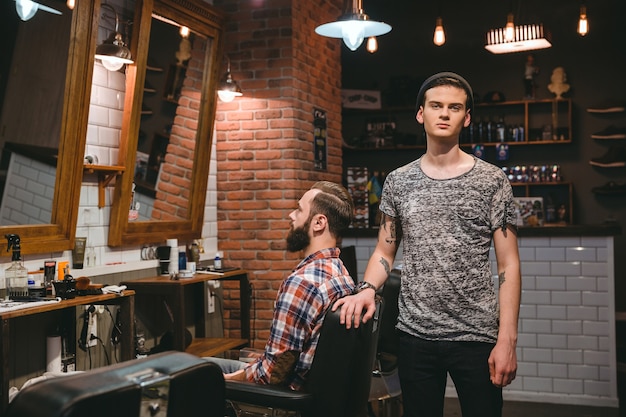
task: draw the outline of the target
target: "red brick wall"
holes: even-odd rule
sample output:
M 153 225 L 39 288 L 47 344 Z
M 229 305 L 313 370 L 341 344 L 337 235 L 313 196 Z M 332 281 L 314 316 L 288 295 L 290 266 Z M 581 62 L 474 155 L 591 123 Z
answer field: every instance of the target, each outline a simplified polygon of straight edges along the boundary
M 341 77 L 341 40 L 323 38 L 313 32 L 317 25 L 335 19 L 341 12 L 341 0 L 313 1 L 289 0 L 214 0 L 215 6 L 225 11 L 229 17 L 225 33 L 224 53 L 230 58 L 232 75 L 242 88 L 244 96 L 229 103 L 219 103 L 216 117 L 218 212 L 218 246 L 228 264 L 240 266 L 248 270 L 253 288 L 253 336 L 255 346 L 262 347 L 268 337 L 274 299 L 280 283 L 297 264 L 301 254 L 290 254 L 285 251 L 285 239 L 289 226 L 289 214 L 302 194 L 316 181 L 324 179 L 340 182 L 342 174 L 340 81 Z M 313 146 L 313 108 L 327 111 L 328 168 L 325 172 L 314 169 Z M 237 307 L 236 292 L 232 290 L 225 298 L 225 327 L 227 335 L 237 336 L 239 328 Z
M 188 218 L 188 204 L 192 178 L 193 156 L 198 125 L 197 121 L 200 105 L 204 58 L 207 45 L 203 39 L 199 37 L 193 41 L 192 56 L 188 63 L 180 95 L 177 101 L 176 114 L 172 126 L 166 153 L 156 187 L 156 196 L 151 218 L 159 220 L 174 220 Z

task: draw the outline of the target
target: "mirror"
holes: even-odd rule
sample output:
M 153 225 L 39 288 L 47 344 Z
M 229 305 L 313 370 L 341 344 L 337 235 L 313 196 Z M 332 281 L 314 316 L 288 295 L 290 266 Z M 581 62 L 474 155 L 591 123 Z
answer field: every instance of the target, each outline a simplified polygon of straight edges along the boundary
M 48 253 L 70 249 L 73 245 L 83 168 L 84 139 L 86 134 L 89 93 L 85 80 L 91 80 L 93 30 L 94 2 L 79 2 L 72 11 L 60 0 L 42 0 L 38 2 L 62 13 L 58 15 L 39 9 L 30 20 L 22 21 L 16 16 L 15 1 L 3 1 L 0 7 L 2 30 L 2 57 L 0 63 L 0 141 L 2 152 L 0 167 L 0 187 L 2 191 L 0 234 L 16 233 L 21 236 L 23 253 Z M 15 176 L 21 172 L 27 174 L 19 179 Z M 5 186 L 5 179 L 12 181 Z
M 116 181 L 112 206 L 108 242 L 110 246 L 135 243 L 160 242 L 172 237 L 185 240 L 201 237 L 216 100 L 215 91 L 220 69 L 220 40 L 222 16 L 202 0 L 145 0 L 139 4 L 135 15 L 132 48 L 136 61 L 126 69 L 126 92 L 124 108 L 130 110 L 130 116 L 123 120 L 118 164 L 127 168 Z M 182 36 L 180 30 L 183 26 L 189 29 L 189 35 Z

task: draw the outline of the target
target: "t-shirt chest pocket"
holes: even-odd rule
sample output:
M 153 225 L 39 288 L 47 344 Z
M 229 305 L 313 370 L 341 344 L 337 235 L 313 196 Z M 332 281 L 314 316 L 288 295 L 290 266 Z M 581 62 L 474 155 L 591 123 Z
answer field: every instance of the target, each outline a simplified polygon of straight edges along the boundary
M 471 200 L 458 201 L 453 210 L 451 221 L 457 224 L 461 229 L 466 230 L 469 228 L 483 227 L 488 225 L 489 208 L 482 203 L 482 201 L 476 200 Z

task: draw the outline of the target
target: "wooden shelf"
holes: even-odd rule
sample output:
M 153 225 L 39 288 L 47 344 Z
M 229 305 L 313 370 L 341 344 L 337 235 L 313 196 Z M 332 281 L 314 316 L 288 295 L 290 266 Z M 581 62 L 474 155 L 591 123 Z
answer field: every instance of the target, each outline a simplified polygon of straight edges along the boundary
M 84 172 L 91 174 L 97 173 L 98 177 L 98 207 L 102 209 L 105 205 L 105 189 L 108 184 L 116 177 L 120 175 L 125 171 L 125 167 L 121 166 L 95 165 L 96 164 L 84 164 Z
M 201 357 L 205 357 L 216 356 L 230 350 L 243 348 L 249 344 L 247 339 L 217 338 L 197 338 L 186 348 L 185 352 Z

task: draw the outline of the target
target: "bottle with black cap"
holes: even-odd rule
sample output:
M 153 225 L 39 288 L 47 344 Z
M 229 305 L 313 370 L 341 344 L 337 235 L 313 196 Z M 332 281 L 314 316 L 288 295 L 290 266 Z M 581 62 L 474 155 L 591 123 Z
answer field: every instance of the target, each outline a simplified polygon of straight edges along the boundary
M 6 288 L 6 299 L 14 299 L 27 298 L 29 294 L 28 289 L 28 270 L 22 265 L 20 239 L 19 235 L 15 234 L 4 235 L 8 242 L 7 252 L 12 249 L 12 265 L 5 270 Z

